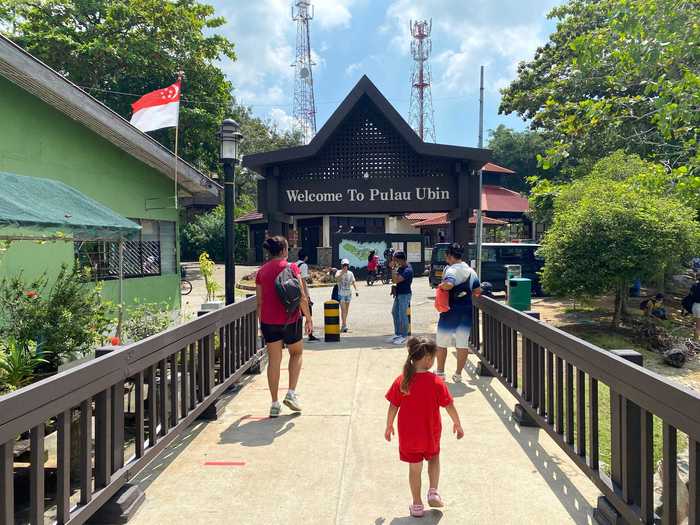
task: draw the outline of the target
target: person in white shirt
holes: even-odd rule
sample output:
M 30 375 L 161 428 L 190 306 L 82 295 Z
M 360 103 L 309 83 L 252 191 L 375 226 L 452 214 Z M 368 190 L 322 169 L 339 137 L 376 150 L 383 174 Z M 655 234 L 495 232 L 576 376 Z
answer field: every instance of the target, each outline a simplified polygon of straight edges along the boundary
M 356 280 L 353 272 L 349 270 L 349 260 L 345 257 L 341 262 L 341 270 L 337 271 L 335 276 L 338 286 L 340 307 L 341 309 L 341 332 L 348 332 L 347 319 L 349 311 L 350 302 L 352 298 L 352 288 L 354 287 L 356 296 L 359 296 L 356 284 Z

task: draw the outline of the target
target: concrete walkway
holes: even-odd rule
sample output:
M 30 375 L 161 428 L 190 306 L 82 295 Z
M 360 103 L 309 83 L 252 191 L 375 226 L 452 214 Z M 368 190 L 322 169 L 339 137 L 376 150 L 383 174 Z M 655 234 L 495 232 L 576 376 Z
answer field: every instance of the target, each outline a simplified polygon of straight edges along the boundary
M 387 405 L 383 395 L 394 378 L 400 373 L 406 350 L 383 343 L 390 330 L 388 287 L 360 285 L 361 296 L 351 306 L 351 333 L 338 344 L 307 344 L 299 390 L 305 413 L 296 417 L 286 412 L 277 420 L 266 419 L 269 401 L 265 375 L 250 377 L 238 392 L 232 395 L 222 420 L 196 424 L 185 438 L 174 443 L 139 480 L 146 490 L 146 503 L 131 523 L 136 525 L 169 524 L 246 524 L 399 525 L 412 523 L 437 524 L 541 524 L 590 523 L 597 490 L 541 430 L 518 427 L 509 416 L 515 401 L 495 379 L 477 377 L 474 372 L 476 360 L 470 361 L 463 385 L 449 384 L 467 435 L 459 442 L 450 433 L 449 418 L 444 414 L 441 492 L 447 504 L 444 509 L 431 511 L 421 520 L 407 517 L 409 498 L 407 466 L 398 460 L 397 442 L 385 443 L 383 436 Z M 414 332 L 432 333 L 435 317 L 428 285 L 423 278 L 416 284 L 413 302 Z M 327 297 L 328 290 L 313 291 L 317 306 Z M 447 365 L 455 366 L 453 356 Z

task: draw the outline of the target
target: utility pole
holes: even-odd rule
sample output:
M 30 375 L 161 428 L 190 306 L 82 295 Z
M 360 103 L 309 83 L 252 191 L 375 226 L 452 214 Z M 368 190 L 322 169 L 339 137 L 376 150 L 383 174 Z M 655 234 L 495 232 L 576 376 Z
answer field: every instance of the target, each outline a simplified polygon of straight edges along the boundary
M 482 169 L 478 170 L 478 204 L 476 222 L 476 266 L 475 271 L 481 280 L 482 242 L 483 244 L 483 225 L 482 202 L 483 174 Z M 480 69 L 480 91 L 479 114 L 479 124 L 478 147 L 483 149 L 483 117 L 484 95 L 484 66 L 482 65 Z

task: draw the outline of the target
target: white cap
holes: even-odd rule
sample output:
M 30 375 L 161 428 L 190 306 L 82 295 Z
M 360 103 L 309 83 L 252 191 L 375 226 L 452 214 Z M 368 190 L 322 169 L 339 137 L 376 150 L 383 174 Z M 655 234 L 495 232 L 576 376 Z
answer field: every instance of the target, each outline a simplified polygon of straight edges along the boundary
M 349 259 L 345 258 L 344 257 L 341 261 L 341 266 L 344 265 L 350 265 L 350 263 Z

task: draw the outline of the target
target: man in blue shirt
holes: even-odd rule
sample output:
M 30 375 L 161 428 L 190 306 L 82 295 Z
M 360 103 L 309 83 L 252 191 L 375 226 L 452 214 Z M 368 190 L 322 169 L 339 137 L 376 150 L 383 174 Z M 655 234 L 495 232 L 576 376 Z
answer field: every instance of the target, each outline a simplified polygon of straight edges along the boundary
M 480 295 L 480 281 L 473 269 L 463 260 L 463 247 L 457 243 L 453 243 L 448 247 L 446 259 L 449 266 L 445 268 L 439 288 L 449 291 L 450 297 L 449 301 L 450 309 L 446 312 L 440 313 L 437 329 L 436 342 L 438 346 L 436 375 L 445 378 L 444 370 L 447 356 L 447 348 L 454 344 L 457 350 L 457 369 L 452 378 L 455 383 L 460 383 L 462 379 L 461 373 L 466 363 L 468 356 L 469 338 L 473 322 L 472 317 L 472 297 Z
M 394 252 L 394 258 L 396 269 L 393 273 L 392 280 L 395 285 L 394 301 L 392 311 L 395 335 L 389 340 L 394 344 L 399 345 L 405 344 L 408 336 L 409 327 L 408 312 L 412 295 L 411 286 L 414 274 L 411 265 L 407 263 L 406 253 L 400 251 Z

